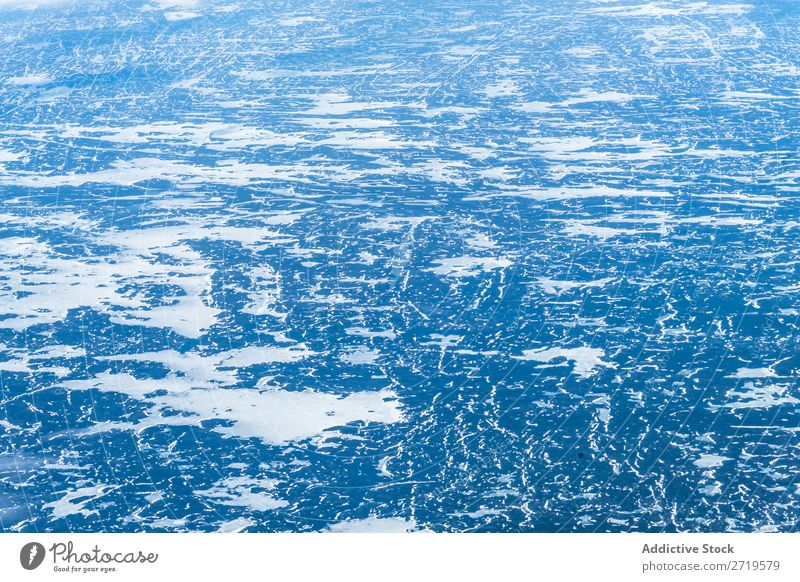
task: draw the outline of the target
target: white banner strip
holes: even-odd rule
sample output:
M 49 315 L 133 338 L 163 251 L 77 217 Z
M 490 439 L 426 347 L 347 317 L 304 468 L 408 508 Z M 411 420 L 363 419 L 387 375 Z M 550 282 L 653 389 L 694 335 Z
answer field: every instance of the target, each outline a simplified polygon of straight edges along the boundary
M 800 572 L 800 534 L 418 534 L 0 534 L 0 580 L 107 580 L 116 582 L 150 580 L 222 581 L 237 580 L 343 582 L 409 580 L 434 581 L 549 580 L 643 580 L 796 581 Z

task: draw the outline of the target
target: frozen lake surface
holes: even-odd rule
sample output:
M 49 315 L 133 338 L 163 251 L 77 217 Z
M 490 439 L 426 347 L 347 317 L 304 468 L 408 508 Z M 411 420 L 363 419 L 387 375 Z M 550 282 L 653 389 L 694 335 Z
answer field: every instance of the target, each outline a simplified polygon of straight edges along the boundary
M 0 0 L 0 531 L 794 531 L 800 517 L 798 385 L 800 294 L 800 7 L 796 2 L 670 1 L 349 2 L 156 0 L 151 2 Z

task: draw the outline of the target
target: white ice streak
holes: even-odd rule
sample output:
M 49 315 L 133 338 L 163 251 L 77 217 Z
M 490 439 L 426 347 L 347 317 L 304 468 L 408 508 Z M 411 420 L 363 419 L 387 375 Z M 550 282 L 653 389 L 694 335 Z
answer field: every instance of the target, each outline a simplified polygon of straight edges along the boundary
M 700 1 L 691 1 L 686 3 L 668 2 L 654 2 L 643 4 L 633 4 L 591 8 L 587 12 L 612 17 L 638 17 L 661 18 L 673 16 L 677 17 L 697 15 L 741 15 L 751 10 L 752 5 L 733 3 L 729 4 Z
M 615 280 L 612 278 L 597 279 L 593 281 L 584 282 L 574 281 L 557 280 L 546 278 L 540 278 L 536 281 L 542 288 L 546 294 L 559 294 L 570 291 L 574 289 L 578 289 L 601 288 Z
M 436 266 L 425 269 L 425 270 L 444 277 L 453 278 L 461 278 L 478 276 L 482 273 L 505 269 L 509 267 L 513 264 L 511 260 L 503 257 L 496 258 L 492 257 L 461 256 L 459 257 L 440 259 L 433 261 Z
M 38 172 L 18 172 L 0 175 L 0 185 L 9 185 L 38 188 L 73 186 L 77 187 L 92 183 L 97 183 L 127 186 L 154 180 L 160 180 L 189 185 L 218 184 L 233 186 L 244 186 L 278 180 L 301 182 L 311 182 L 313 177 L 335 177 L 342 181 L 347 181 L 358 176 L 358 172 L 339 165 L 313 164 L 273 165 L 262 163 L 247 163 L 234 160 L 222 160 L 213 165 L 197 165 L 183 161 L 155 158 L 142 157 L 129 160 L 119 160 L 112 162 L 110 167 L 98 171 L 42 174 Z

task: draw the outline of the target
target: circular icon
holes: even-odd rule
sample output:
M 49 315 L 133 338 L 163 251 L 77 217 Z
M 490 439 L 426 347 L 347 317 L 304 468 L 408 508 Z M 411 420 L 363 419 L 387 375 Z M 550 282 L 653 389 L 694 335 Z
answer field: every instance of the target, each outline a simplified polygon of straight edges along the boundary
M 23 546 L 20 552 L 20 562 L 23 568 L 27 570 L 33 570 L 41 565 L 45 557 L 45 549 L 43 545 L 37 542 L 30 542 Z

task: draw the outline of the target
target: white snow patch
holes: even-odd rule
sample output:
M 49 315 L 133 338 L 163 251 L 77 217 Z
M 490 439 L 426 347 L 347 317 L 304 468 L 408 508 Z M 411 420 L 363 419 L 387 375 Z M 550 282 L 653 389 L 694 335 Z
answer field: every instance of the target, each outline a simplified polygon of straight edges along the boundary
M 120 392 L 151 405 L 148 417 L 136 423 L 109 423 L 92 427 L 88 432 L 99 432 L 116 429 L 141 431 L 155 425 L 198 425 L 204 421 L 213 420 L 225 421 L 224 425 L 216 425 L 211 429 L 226 436 L 242 439 L 257 438 L 269 444 L 280 445 L 313 438 L 319 444 L 331 437 L 345 437 L 342 433 L 330 429 L 358 422 L 391 424 L 402 421 L 404 417 L 395 392 L 389 389 L 358 392 L 342 395 L 312 391 L 290 391 L 279 389 L 265 390 L 215 387 L 199 388 L 191 378 L 171 377 L 159 380 L 140 380 L 128 374 L 101 373 L 89 380 L 73 380 L 62 383 L 59 387 L 70 390 L 95 389 L 110 392 Z
M 800 404 L 800 400 L 794 397 L 788 395 L 788 388 L 782 385 L 764 386 L 757 386 L 752 383 L 746 383 L 741 391 L 731 390 L 725 395 L 729 398 L 734 401 L 724 405 L 726 408 L 735 409 L 762 409 L 786 404 L 795 405 Z
M 41 73 L 37 74 L 26 74 L 26 75 L 11 77 L 5 83 L 17 86 L 36 86 L 46 84 L 52 81 L 52 79 L 47 73 Z M 0 0 L 0 8 L 5 4 Z
M 581 378 L 587 378 L 594 374 L 599 367 L 615 367 L 614 364 L 605 361 L 601 358 L 605 355 L 603 350 L 599 348 L 584 347 L 572 348 L 563 348 L 555 347 L 551 348 L 524 350 L 522 356 L 514 356 L 516 359 L 530 361 L 547 362 L 561 358 L 573 362 L 573 370 L 576 375 Z
M 341 533 L 406 533 L 415 531 L 417 528 L 416 520 L 407 520 L 403 518 L 388 518 L 370 517 L 364 519 L 343 521 L 332 525 L 327 528 L 327 531 Z
M 724 462 L 732 460 L 731 458 L 714 454 L 701 454 L 699 458 L 693 462 L 695 466 L 702 468 L 712 468 L 721 466 Z
M 381 355 L 381 352 L 377 350 L 368 348 L 367 346 L 359 346 L 349 349 L 338 357 L 343 362 L 353 365 L 372 365 L 376 364 Z
M 218 533 L 237 533 L 241 532 L 247 528 L 257 524 L 255 521 L 249 518 L 237 518 L 229 521 L 222 522 L 219 526 L 217 530 Z
M 256 479 L 243 476 L 227 478 L 217 483 L 209 489 L 195 491 L 196 495 L 211 499 L 220 504 L 235 507 L 243 507 L 255 511 L 268 511 L 287 506 L 289 502 L 275 497 L 268 492 L 275 488 L 276 481 L 268 479 Z
M 337 116 L 344 115 L 350 115 L 356 112 L 363 111 L 395 107 L 399 104 L 391 102 L 353 102 L 348 94 L 340 93 L 328 93 L 315 97 L 316 105 L 310 109 L 303 112 L 307 115 L 333 115 Z
M 86 506 L 109 492 L 118 487 L 101 484 L 89 486 L 80 487 L 72 491 L 67 492 L 61 499 L 43 505 L 43 507 L 51 510 L 52 519 L 57 519 L 77 514 L 87 516 L 99 513 L 97 510 L 89 509 Z
M 488 86 L 482 91 L 488 98 L 506 97 L 513 96 L 519 93 L 520 89 L 518 85 L 512 80 L 505 79 Z
M 739 368 L 736 373 L 727 376 L 731 378 L 761 378 L 778 377 L 771 368 L 748 368 Z

